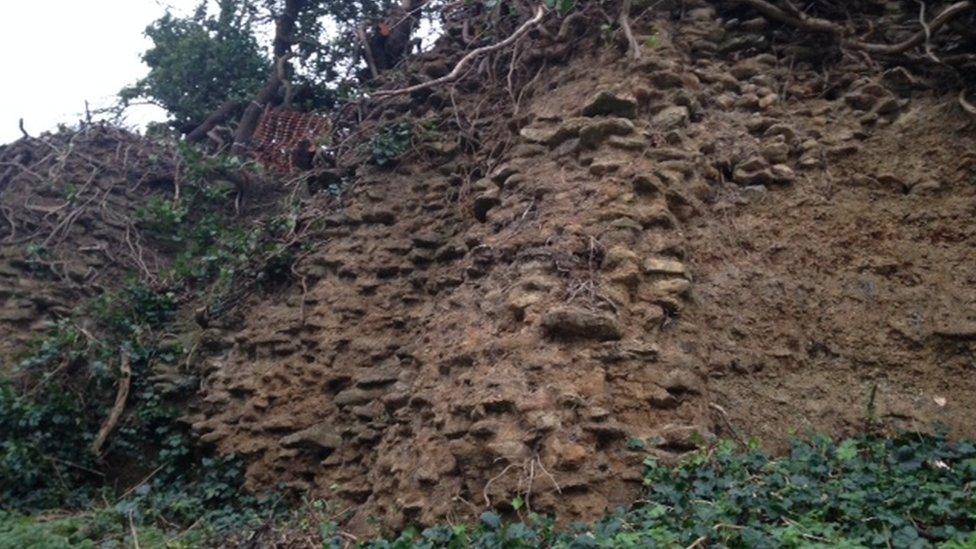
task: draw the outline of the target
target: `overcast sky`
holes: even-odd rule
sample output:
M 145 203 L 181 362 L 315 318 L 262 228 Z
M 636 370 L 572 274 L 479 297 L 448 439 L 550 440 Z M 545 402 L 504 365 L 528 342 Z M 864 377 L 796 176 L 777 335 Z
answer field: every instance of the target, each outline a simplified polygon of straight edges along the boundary
M 148 69 L 140 62 L 140 55 L 150 44 L 143 34 L 145 27 L 164 13 L 167 5 L 178 13 L 188 14 L 200 0 L 0 0 L 0 72 L 4 81 L 0 89 L 0 145 L 19 138 L 18 119 L 24 118 L 26 129 L 34 136 L 59 124 L 76 122 L 84 111 L 84 101 L 88 100 L 94 107 L 109 105 L 119 90 L 144 75 Z M 133 108 L 128 121 L 136 123 L 165 118 L 160 110 L 150 107 Z

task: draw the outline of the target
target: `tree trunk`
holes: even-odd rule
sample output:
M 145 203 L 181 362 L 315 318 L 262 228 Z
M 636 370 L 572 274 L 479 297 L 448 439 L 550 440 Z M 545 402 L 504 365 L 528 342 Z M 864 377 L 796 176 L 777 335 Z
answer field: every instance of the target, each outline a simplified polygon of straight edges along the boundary
M 227 100 L 218 109 L 211 114 L 197 127 L 187 134 L 186 139 L 193 144 L 201 141 L 206 138 L 208 133 L 214 128 L 227 120 L 242 107 L 242 102 L 235 100 Z
M 380 72 L 392 69 L 408 52 L 412 36 L 420 17 L 420 11 L 427 0 L 401 0 L 400 6 L 384 22 L 374 26 L 367 40 L 367 54 L 373 68 Z
M 262 112 L 276 97 L 282 85 L 281 73 L 288 70 L 286 57 L 294 40 L 294 33 L 297 19 L 301 12 L 309 6 L 311 0 L 286 0 L 284 10 L 276 22 L 276 28 L 273 46 L 275 69 L 264 86 L 253 100 L 247 106 L 235 133 L 233 148 L 235 154 L 245 154 L 250 146 L 250 142 Z M 279 63 L 283 63 L 283 70 L 279 70 Z

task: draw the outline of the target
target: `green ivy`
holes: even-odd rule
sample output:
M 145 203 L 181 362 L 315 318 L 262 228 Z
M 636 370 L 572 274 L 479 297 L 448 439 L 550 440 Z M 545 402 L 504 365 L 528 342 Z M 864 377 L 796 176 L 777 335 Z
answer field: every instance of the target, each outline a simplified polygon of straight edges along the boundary
M 401 123 L 385 126 L 379 129 L 372 139 L 370 147 L 373 162 L 382 167 L 394 165 L 401 155 L 406 152 L 412 142 L 413 128 L 410 124 Z
M 379 549 L 489 547 L 509 548 L 536 547 L 578 548 L 659 547 L 777 547 L 973 547 L 976 540 L 976 445 L 970 441 L 953 443 L 942 437 L 906 435 L 893 439 L 861 438 L 835 443 L 823 437 L 797 441 L 788 455 L 774 459 L 758 450 L 736 451 L 729 442 L 692 456 L 677 467 L 665 467 L 648 458 L 644 478 L 647 490 L 638 506 L 610 514 L 599 522 L 556 529 L 552 519 L 529 514 L 527 522 L 507 522 L 494 512 L 485 512 L 477 525 L 438 526 L 418 532 L 410 529 L 397 538 L 367 542 L 361 546 Z M 325 547 L 345 546 L 334 526 L 325 525 Z

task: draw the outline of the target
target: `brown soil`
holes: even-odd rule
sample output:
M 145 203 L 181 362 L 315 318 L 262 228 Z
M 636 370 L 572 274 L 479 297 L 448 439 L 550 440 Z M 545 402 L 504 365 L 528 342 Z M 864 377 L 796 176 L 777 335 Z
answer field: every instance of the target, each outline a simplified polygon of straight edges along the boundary
M 791 67 L 771 54 L 713 54 L 724 33 L 711 16 L 693 10 L 681 22 L 654 21 L 658 47 L 636 66 L 609 52 L 543 70 L 538 79 L 547 92 L 526 100 L 513 133 L 470 157 L 441 142 L 431 148 L 447 154 L 408 161 L 393 172 L 360 165 L 346 210 L 327 219 L 330 237 L 298 267 L 307 287 L 252 304 L 241 325 L 227 322 L 222 354 L 209 361 L 204 406 L 193 424 L 204 440 L 252 460 L 247 477 L 255 488 L 283 483 L 350 507 L 352 531 L 444 520 L 467 517 L 522 496 L 533 511 L 554 512 L 564 519 L 590 518 L 631 500 L 639 489 L 642 452 L 630 449 L 639 438 L 661 459 L 671 459 L 716 437 L 755 437 L 777 449 L 795 432 L 849 433 L 876 419 L 884 428 L 930 428 L 939 421 L 960 435 L 976 435 L 967 412 L 973 408 L 974 295 L 974 133 L 950 98 L 900 89 L 862 65 L 845 66 L 830 80 L 804 62 Z

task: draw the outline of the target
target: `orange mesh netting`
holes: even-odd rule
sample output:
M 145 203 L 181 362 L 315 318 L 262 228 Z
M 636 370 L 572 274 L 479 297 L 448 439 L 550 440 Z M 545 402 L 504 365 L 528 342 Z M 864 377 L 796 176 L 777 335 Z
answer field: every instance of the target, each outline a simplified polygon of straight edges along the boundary
M 281 109 L 270 109 L 263 113 L 253 136 L 252 147 L 254 157 L 266 166 L 285 172 L 296 171 L 295 158 L 310 158 L 314 153 L 320 138 L 330 130 L 330 119 L 311 113 L 305 113 Z

